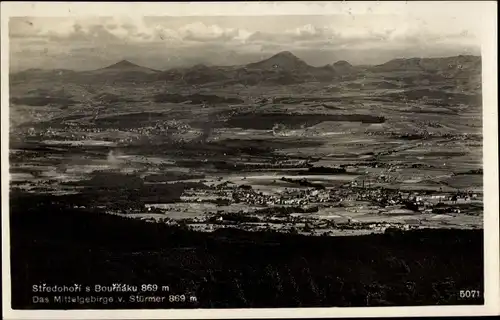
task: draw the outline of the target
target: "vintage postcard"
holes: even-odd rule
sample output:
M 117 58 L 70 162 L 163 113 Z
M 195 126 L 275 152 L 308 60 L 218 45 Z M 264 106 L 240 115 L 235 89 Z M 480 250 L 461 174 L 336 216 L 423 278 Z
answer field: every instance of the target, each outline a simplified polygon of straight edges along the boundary
M 178 318 L 257 318 L 446 315 L 493 315 L 499 312 L 497 47 L 496 2 L 333 2 L 123 3 L 59 3 L 37 2 L 2 3 L 2 200 L 3 307 L 5 319 Z

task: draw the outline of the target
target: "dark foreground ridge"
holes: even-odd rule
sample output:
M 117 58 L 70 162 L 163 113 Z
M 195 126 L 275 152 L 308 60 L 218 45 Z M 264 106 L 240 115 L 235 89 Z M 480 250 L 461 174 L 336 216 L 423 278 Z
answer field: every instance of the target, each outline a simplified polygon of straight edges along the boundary
M 479 230 L 423 230 L 399 233 L 346 237 L 315 237 L 267 232 L 250 233 L 233 229 L 226 229 L 211 233 L 200 233 L 166 225 L 95 212 L 64 208 L 49 204 L 38 205 L 25 199 L 21 202 L 11 201 L 11 251 L 12 307 L 16 309 L 70 309 L 77 308 L 98 309 L 121 308 L 222 308 L 368 306 L 483 304 L 482 297 L 474 299 L 460 299 L 459 290 L 483 290 L 483 232 Z M 83 293 L 33 293 L 33 285 L 82 285 Z M 85 293 L 86 285 L 93 290 L 95 285 L 111 286 L 114 282 L 136 286 L 139 292 Z M 52 300 L 56 296 L 101 297 L 100 303 L 63 302 Z M 161 297 L 157 300 L 142 303 L 131 297 L 136 295 Z M 157 292 L 140 292 L 143 284 L 158 285 Z M 113 301 L 102 302 L 103 297 L 113 297 Z M 172 296 L 184 295 L 185 302 Z M 124 299 L 120 304 L 118 296 Z

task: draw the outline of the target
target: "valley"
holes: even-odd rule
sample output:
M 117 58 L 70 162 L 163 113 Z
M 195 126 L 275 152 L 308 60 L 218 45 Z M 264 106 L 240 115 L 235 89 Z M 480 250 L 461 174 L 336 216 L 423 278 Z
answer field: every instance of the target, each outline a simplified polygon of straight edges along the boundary
M 141 67 L 126 61 L 95 71 L 82 72 L 30 70 L 11 76 L 11 190 L 16 194 L 52 194 L 67 206 L 103 209 L 110 213 L 189 226 L 198 230 L 211 231 L 229 226 L 249 230 L 267 229 L 308 234 L 360 234 L 383 231 L 389 227 L 406 228 L 482 228 L 482 155 L 480 75 L 477 71 L 481 61 L 471 55 L 449 58 L 397 60 L 369 68 L 352 66 L 345 61 L 321 68 L 311 67 L 289 52 L 282 52 L 266 60 L 241 67 L 228 68 L 199 66 L 184 70 L 160 71 Z M 242 70 L 260 71 L 257 84 L 249 84 Z M 171 73 L 183 74 L 184 80 L 165 76 Z M 124 195 L 122 201 L 115 203 L 118 194 Z

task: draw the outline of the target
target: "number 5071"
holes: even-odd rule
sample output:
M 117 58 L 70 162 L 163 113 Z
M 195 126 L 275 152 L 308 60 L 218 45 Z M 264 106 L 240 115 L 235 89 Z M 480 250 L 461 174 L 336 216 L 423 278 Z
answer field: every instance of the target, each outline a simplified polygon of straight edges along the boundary
M 481 297 L 481 292 L 478 290 L 460 290 L 459 293 L 459 297 L 462 299 L 466 299 L 477 298 Z

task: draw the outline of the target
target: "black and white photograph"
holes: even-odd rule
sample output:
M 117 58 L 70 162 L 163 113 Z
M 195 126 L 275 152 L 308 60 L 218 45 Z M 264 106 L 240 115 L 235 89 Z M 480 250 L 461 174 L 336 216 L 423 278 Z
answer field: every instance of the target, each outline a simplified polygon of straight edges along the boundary
M 99 12 L 72 12 L 68 3 L 44 4 L 53 11 L 36 8 L 2 17 L 2 72 L 2 207 L 2 233 L 9 231 L 2 251 L 7 255 L 9 309 L 16 310 L 146 310 L 326 308 L 347 309 L 390 307 L 491 306 L 496 297 L 487 297 L 487 292 L 498 293 L 498 274 L 490 277 L 488 258 L 498 259 L 498 244 L 485 241 L 488 232 L 498 240 L 498 192 L 493 199 L 485 181 L 498 178 L 498 171 L 486 171 L 486 134 L 494 135 L 490 150 L 498 157 L 497 132 L 486 131 L 485 119 L 497 126 L 497 101 L 485 96 L 486 72 L 495 73 L 484 39 L 496 37 L 484 33 L 485 7 L 496 11 L 496 2 L 440 2 L 392 3 L 397 10 L 379 10 L 380 2 L 315 2 L 316 10 L 285 10 L 296 5 L 306 8 L 306 2 L 262 4 L 262 15 L 254 9 L 259 3 L 230 2 L 227 13 L 223 3 L 184 3 L 183 10 L 172 11 L 175 3 L 154 4 L 156 10 L 141 12 L 142 5 L 116 3 Z

